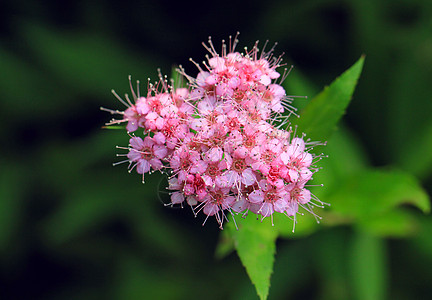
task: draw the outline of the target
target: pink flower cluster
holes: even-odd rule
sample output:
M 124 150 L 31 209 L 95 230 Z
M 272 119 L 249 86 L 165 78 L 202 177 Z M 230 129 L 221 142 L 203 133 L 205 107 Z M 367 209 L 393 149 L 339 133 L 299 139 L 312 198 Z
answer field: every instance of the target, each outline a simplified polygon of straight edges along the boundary
M 259 51 L 256 44 L 252 50 L 242 54 L 235 51 L 236 39 L 227 52 L 225 44 L 220 56 L 215 50 L 211 41 L 205 46 L 211 54 L 202 68 L 197 64 L 200 73 L 195 77 L 188 76 L 182 68 L 178 72 L 189 80 L 188 88 L 174 88 L 161 75 L 158 83 L 148 85 L 148 94 L 144 97 L 132 89 L 133 103 L 126 94 L 126 101 L 114 93 L 119 100 L 129 107 L 124 112 L 112 111 L 123 115 L 123 120 L 114 120 L 109 124 L 127 122 L 126 128 L 130 136 L 127 158 L 129 169 L 143 175 L 157 169 L 168 174 L 171 205 L 188 204 L 196 214 L 201 211 L 208 217 L 213 215 L 221 228 L 228 212 L 232 214 L 241 213 L 245 216 L 250 211 L 265 218 L 276 212 L 295 218 L 300 206 L 312 213 L 315 198 L 305 186 L 317 169 L 313 167 L 314 156 L 309 152 L 312 143 L 305 143 L 303 137 L 297 137 L 291 129 L 284 130 L 288 124 L 287 117 L 293 113 L 293 109 L 283 87 L 274 81 L 282 76 L 275 69 L 280 66 L 280 59 L 272 56 L 272 48 L 269 52 Z M 142 137 L 132 134 L 137 131 Z

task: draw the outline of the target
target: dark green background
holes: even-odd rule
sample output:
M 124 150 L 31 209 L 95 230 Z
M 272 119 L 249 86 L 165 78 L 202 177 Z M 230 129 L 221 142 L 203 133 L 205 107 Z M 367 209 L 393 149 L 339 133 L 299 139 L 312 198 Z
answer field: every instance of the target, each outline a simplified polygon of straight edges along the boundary
M 295 65 L 293 76 L 308 78 L 308 91 L 317 92 L 355 62 L 362 54 L 366 54 L 365 66 L 351 105 L 344 120 L 373 166 L 395 166 L 418 177 L 430 193 L 432 148 L 432 1 L 345 0 L 299 1 L 236 1 L 188 2 L 77 1 L 73 2 L 21 0 L 0 3 L 0 135 L 2 140 L 0 163 L 0 293 L 1 299 L 199 299 L 253 299 L 255 292 L 235 253 L 221 260 L 214 257 L 219 231 L 213 219 L 201 228 L 202 217 L 194 219 L 189 207 L 182 210 L 164 207 L 161 202 L 167 202 L 163 178 L 157 174 L 146 176 L 146 185 L 141 184 L 139 175 L 126 173 L 126 164 L 113 168 L 111 163 L 117 161 L 115 145 L 126 146 L 128 138 L 124 131 L 102 130 L 101 126 L 112 117 L 99 110 L 100 106 L 123 109 L 110 93 L 112 87 L 121 94 L 128 92 L 127 75 L 141 80 L 143 91 L 148 77 L 155 81 L 158 68 L 169 75 L 174 64 L 182 64 L 190 75 L 196 75 L 196 69 L 188 60 L 202 61 L 206 53 L 201 44 L 210 34 L 218 49 L 221 40 L 240 31 L 239 49 L 252 46 L 255 40 L 278 42 L 275 53 L 284 54 L 285 62 Z M 345 244 L 350 243 L 352 228 L 342 226 L 320 231 L 306 238 L 278 241 L 275 269 L 269 299 L 356 299 L 355 281 L 344 263 L 350 260 Z M 432 219 L 413 209 L 419 225 L 411 236 L 401 239 L 386 239 L 379 265 L 385 266 L 385 297 L 395 299 L 420 299 L 431 293 L 432 267 Z M 303 95 L 303 90 L 291 90 L 288 94 Z

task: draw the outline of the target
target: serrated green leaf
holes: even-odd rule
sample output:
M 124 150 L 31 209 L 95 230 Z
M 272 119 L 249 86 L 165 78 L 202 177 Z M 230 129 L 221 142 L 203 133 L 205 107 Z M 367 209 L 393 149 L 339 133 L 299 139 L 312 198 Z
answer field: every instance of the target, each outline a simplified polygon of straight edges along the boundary
M 277 237 L 277 229 L 270 224 L 269 217 L 262 222 L 251 212 L 246 218 L 236 218 L 238 229 L 237 231 L 233 222 L 229 222 L 227 228 L 234 240 L 234 244 L 241 261 L 257 291 L 258 296 L 262 299 L 266 299 L 268 295 L 270 286 L 270 279 L 273 268 L 275 249 L 275 241 Z
M 300 118 L 293 120 L 292 124 L 293 126 L 298 125 L 298 131 L 306 133 L 309 138 L 316 141 L 325 141 L 336 127 L 336 125 L 343 115 L 350 101 L 362 69 L 364 61 L 364 56 L 362 56 L 351 68 L 346 71 L 315 97 L 311 101 L 304 110 L 300 112 Z

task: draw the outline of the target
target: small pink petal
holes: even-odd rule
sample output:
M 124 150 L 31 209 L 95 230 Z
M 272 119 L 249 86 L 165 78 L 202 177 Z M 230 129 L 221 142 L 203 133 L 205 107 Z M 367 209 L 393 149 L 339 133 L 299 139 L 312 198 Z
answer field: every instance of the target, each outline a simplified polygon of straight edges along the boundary
M 154 146 L 153 147 L 153 152 L 155 156 L 159 159 L 161 159 L 165 158 L 168 152 L 167 148 L 165 146 L 161 145 L 156 145 Z
M 250 168 L 248 168 L 244 170 L 241 176 L 241 180 L 244 185 L 245 183 L 245 186 L 249 186 L 255 183 L 256 181 L 256 177 L 254 171 Z
M 307 189 L 302 189 L 302 190 L 299 194 L 297 200 L 300 204 L 305 204 L 309 202 L 311 198 L 311 194 L 309 190 Z
M 219 210 L 219 209 L 218 205 L 208 202 L 204 207 L 203 211 L 205 215 L 211 216 L 215 215 Z
M 184 200 L 184 195 L 180 192 L 174 192 L 171 196 L 171 203 L 174 204 L 179 204 L 183 202 Z
M 231 206 L 232 210 L 239 213 L 244 211 L 249 208 L 249 204 L 243 196 L 241 199 L 235 201 Z
M 274 208 L 272 204 L 270 203 L 264 202 L 266 203 L 263 203 L 260 209 L 260 213 L 263 217 L 267 217 L 273 214 L 274 212 Z
M 251 193 L 250 193 L 248 198 L 250 202 L 255 204 L 263 202 L 264 198 L 263 193 L 261 190 L 256 190 Z
M 137 169 L 137 173 L 142 174 L 144 174 L 150 171 L 150 163 L 148 161 L 144 160 L 140 160 L 137 164 L 136 169 Z

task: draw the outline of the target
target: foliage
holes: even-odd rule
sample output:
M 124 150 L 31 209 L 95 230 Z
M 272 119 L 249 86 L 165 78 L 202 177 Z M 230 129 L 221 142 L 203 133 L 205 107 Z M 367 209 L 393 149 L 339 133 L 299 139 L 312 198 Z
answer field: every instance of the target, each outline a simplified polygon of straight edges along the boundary
M 432 87 L 429 82 L 432 74 L 431 25 L 432 8 L 429 1 L 400 1 L 391 5 L 384 1 L 337 1 L 272 1 L 245 6 L 231 2 L 208 11 L 180 3 L 124 3 L 120 6 L 115 2 L 62 4 L 52 1 L 6 1 L 1 10 L 2 22 L 0 56 L 2 100 L 0 106 L 2 153 L 0 160 L 0 246 L 2 298 L 41 299 L 136 299 L 151 298 L 174 299 L 249 299 L 260 298 L 345 299 L 423 298 L 430 290 L 432 256 L 431 217 L 428 213 L 431 175 L 431 103 Z M 145 85 L 147 77 L 156 78 L 156 68 L 162 65 L 162 73 L 169 74 L 172 61 L 182 63 L 188 72 L 196 69 L 186 58 L 204 56 L 197 46 L 210 35 L 219 40 L 237 31 L 241 32 L 240 45 L 252 45 L 255 39 L 279 41 L 274 53 L 285 52 L 285 61 L 297 64 L 283 84 L 290 95 L 306 95 L 312 99 L 296 98 L 294 106 L 303 108 L 297 125 L 312 139 L 327 141 L 327 145 L 316 149 L 329 156 L 318 163 L 323 168 L 314 175 L 314 182 L 325 184 L 314 188 L 313 194 L 332 205 L 316 212 L 323 217 L 319 225 L 311 214 L 299 215 L 294 234 L 291 220 L 283 216 L 263 222 L 235 217 L 240 230 L 230 227 L 221 232 L 215 223 L 208 222 L 204 228 L 188 209 L 176 210 L 163 206 L 168 200 L 163 177 L 156 173 L 146 179 L 146 185 L 140 185 L 140 177 L 128 174 L 125 166 L 111 167 L 117 151 L 112 145 L 127 146 L 127 137 L 115 130 L 100 130 L 109 116 L 99 110 L 100 106 L 112 107 L 117 102 L 110 93 L 111 87 L 123 95 L 129 73 Z M 361 68 L 362 60 L 321 93 L 321 88 L 340 74 L 364 53 L 366 57 L 360 79 L 342 121 L 335 125 L 344 112 Z M 343 99 L 333 120 L 327 118 L 319 103 Z M 343 85 L 344 95 L 333 92 L 332 85 Z M 250 230 L 259 231 L 258 239 L 250 239 Z M 312 124 L 318 114 L 322 114 L 320 126 Z

